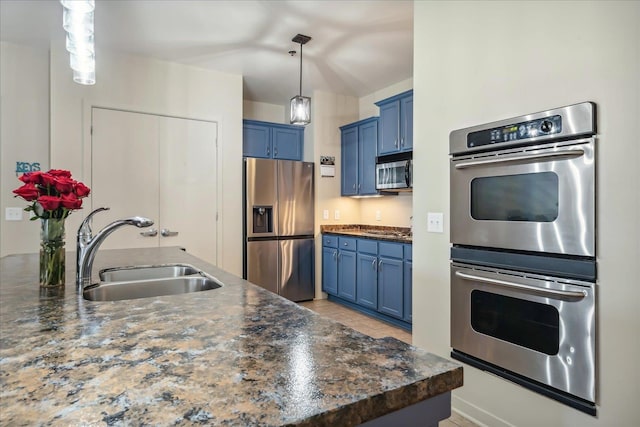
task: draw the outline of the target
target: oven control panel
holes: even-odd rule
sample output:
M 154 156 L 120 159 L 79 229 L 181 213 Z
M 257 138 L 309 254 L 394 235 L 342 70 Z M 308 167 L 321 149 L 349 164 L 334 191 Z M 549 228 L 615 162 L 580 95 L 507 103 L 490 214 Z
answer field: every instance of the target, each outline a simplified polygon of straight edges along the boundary
M 562 131 L 562 118 L 559 114 L 554 116 L 546 117 L 539 119 L 511 124 L 504 126 L 472 132 L 467 135 L 467 147 L 470 148 L 490 145 L 499 143 L 525 140 L 542 136 L 557 134 Z

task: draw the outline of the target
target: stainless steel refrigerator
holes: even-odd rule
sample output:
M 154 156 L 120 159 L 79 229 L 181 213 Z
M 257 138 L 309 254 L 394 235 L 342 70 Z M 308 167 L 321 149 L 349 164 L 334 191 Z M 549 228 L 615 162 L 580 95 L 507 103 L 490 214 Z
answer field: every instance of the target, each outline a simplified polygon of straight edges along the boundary
M 244 165 L 244 278 L 258 285 L 293 301 L 313 300 L 315 291 L 314 280 L 314 163 L 295 161 L 246 158 Z

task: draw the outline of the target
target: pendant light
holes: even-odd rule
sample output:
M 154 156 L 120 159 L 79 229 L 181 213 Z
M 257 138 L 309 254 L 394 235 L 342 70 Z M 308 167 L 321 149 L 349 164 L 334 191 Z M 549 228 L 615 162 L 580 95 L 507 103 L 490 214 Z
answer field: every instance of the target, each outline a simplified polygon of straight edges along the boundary
M 66 41 L 66 48 L 70 55 L 70 66 L 73 72 L 73 80 L 77 83 L 85 85 L 91 85 L 95 84 L 95 59 L 94 36 L 94 18 L 95 0 L 59 0 L 63 7 L 63 28 L 67 32 Z
M 290 99 L 290 123 L 296 125 L 301 125 L 303 126 L 309 124 L 311 120 L 310 114 L 311 106 L 311 98 L 309 97 L 302 96 L 302 46 L 312 39 L 310 37 L 302 34 L 298 34 L 291 40 L 294 42 L 300 44 L 300 59 L 299 94 Z

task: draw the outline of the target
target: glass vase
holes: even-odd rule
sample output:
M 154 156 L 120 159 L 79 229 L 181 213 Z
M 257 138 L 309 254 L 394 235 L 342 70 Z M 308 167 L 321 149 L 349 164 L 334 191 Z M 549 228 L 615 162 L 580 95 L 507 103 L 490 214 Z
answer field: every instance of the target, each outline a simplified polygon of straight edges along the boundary
M 41 219 L 41 236 L 40 259 L 40 288 L 56 288 L 65 286 L 65 219 L 50 218 L 48 219 Z

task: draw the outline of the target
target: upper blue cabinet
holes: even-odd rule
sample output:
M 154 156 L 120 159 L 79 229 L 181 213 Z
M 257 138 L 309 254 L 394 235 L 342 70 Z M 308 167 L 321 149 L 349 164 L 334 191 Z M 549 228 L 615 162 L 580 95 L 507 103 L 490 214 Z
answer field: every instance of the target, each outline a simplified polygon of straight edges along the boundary
M 376 103 L 380 110 L 380 132 L 378 140 L 378 156 L 408 151 L 412 151 L 413 147 L 413 90 L 408 91 L 380 101 Z
M 250 120 L 243 120 L 243 157 L 249 157 L 279 159 L 299 161 L 303 159 L 304 127 L 280 124 Z
M 340 127 L 341 133 L 341 195 L 345 196 L 368 195 L 377 194 L 375 182 L 375 161 L 377 154 L 378 128 L 378 117 L 373 117 Z

